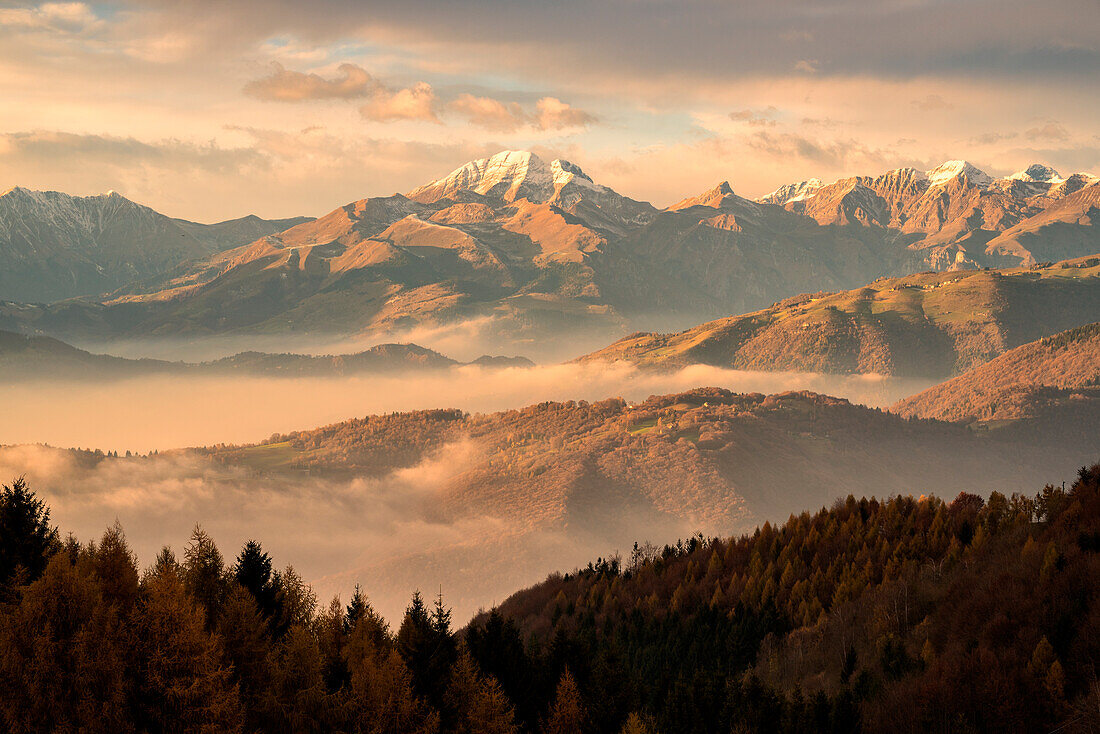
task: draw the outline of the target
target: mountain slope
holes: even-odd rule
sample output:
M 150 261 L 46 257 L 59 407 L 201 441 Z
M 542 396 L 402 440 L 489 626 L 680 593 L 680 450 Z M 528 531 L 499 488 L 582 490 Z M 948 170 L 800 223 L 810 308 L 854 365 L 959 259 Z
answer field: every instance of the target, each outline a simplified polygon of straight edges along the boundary
M 617 731 L 629 712 L 641 710 L 663 731 L 691 732 L 744 731 L 789 732 L 1090 731 L 1098 720 L 1092 664 L 1097 646 L 1094 631 L 1100 608 L 1094 589 L 1100 578 L 1097 555 L 1100 532 L 1100 466 L 1082 468 L 1069 489 L 1050 487 L 1016 496 L 960 494 L 948 502 L 935 496 L 845 499 L 738 537 L 694 538 L 662 548 L 644 544 L 627 557 L 602 558 L 518 592 L 470 624 L 466 637 L 477 659 L 521 705 L 530 703 L 536 671 L 553 660 L 572 672 L 598 731 Z
M 101 196 L 75 197 L 57 192 L 31 191 L 17 186 L 0 195 L 0 299 L 46 302 L 77 296 L 91 296 L 111 291 L 132 281 L 160 275 L 184 261 L 207 256 L 297 224 L 303 218 L 271 221 L 250 217 L 209 225 L 170 218 L 112 192 Z
M 873 373 L 940 378 L 963 372 L 1019 345 L 1094 320 L 1100 312 L 1100 259 L 1094 257 L 1062 262 L 1042 268 L 928 273 L 878 280 L 862 288 L 846 292 L 806 294 L 777 303 L 769 309 L 709 322 L 675 334 L 638 333 L 582 358 L 586 361 L 626 361 L 649 367 L 675 367 L 697 363 L 742 369 L 845 373 Z
M 1081 256 L 1095 250 L 1095 236 L 1086 242 L 1098 191 L 1096 177 L 1083 173 L 1064 178 L 1050 167 L 1038 164 L 1003 179 L 995 179 L 965 160 L 953 160 L 924 173 L 907 167 L 875 177 L 859 176 L 824 185 L 817 179 L 784 186 L 758 201 L 772 203 L 807 216 L 824 225 L 853 224 L 879 230 L 907 247 L 924 266 L 939 270 L 981 267 L 1007 267 Z M 1077 201 L 1063 204 L 1062 200 L 1086 187 L 1093 190 Z M 1045 227 L 1052 220 L 1084 225 L 1084 235 L 1077 227 Z M 1047 214 L 1048 210 L 1065 206 L 1065 214 Z M 1042 229 L 1042 236 L 1018 237 Z
M 541 577 L 548 569 L 582 562 L 590 554 L 628 546 L 642 534 L 655 539 L 694 532 L 723 533 L 747 530 L 765 519 L 781 519 L 802 508 L 830 502 L 847 493 L 922 494 L 937 486 L 945 492 L 1024 488 L 1073 471 L 1085 454 L 1100 448 L 1089 435 L 1074 443 L 1015 442 L 979 436 L 962 426 L 934 421 L 914 421 L 813 393 L 737 395 L 717 388 L 705 388 L 631 404 L 621 401 L 546 403 L 489 415 L 465 415 L 458 411 L 433 411 L 376 416 L 274 437 L 260 445 L 203 449 L 203 454 L 224 467 L 262 473 L 270 478 L 310 476 L 322 481 L 385 486 L 386 478 L 417 477 L 428 468 L 432 491 L 403 500 L 402 521 L 415 525 L 423 515 L 434 527 L 476 527 L 456 538 L 446 534 L 429 544 L 370 559 L 358 574 L 372 579 L 372 592 L 399 604 L 410 575 L 421 578 L 423 569 L 442 569 L 467 596 L 450 600 L 463 610 L 500 596 L 518 581 Z
M 957 421 L 976 421 L 981 424 L 1003 428 L 1005 424 L 1070 410 L 1100 414 L 1100 323 L 1093 323 L 1018 347 L 983 365 L 955 378 L 895 404 L 891 410 L 905 416 Z M 1081 432 L 1089 430 L 1088 424 L 1079 418 L 1072 430 Z

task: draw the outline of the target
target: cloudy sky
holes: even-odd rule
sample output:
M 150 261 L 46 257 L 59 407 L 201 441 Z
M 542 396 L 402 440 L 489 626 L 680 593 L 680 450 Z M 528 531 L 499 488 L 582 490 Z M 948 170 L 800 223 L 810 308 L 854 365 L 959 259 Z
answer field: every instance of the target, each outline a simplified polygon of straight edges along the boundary
M 1062 171 L 1100 170 L 1100 4 L 1097 0 L 401 0 L 222 0 L 12 3 L 0 2 L 0 191 L 16 185 L 88 194 L 113 189 L 174 216 L 209 221 L 256 213 L 264 216 L 317 215 L 364 196 L 406 191 L 467 161 L 502 149 L 526 149 L 575 161 L 600 183 L 661 206 L 727 179 L 741 195 L 759 196 L 788 181 L 878 172 L 904 165 L 927 169 L 949 158 L 966 158 L 996 176 L 1042 161 Z

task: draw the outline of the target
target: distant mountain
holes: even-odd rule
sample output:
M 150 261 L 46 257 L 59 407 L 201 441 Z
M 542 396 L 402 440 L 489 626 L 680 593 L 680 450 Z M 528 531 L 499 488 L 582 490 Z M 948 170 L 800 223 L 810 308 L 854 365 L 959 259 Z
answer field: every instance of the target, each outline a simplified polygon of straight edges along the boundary
M 254 216 L 208 225 L 170 218 L 113 192 L 104 195 L 81 197 L 50 191 L 34 191 L 17 186 L 0 195 L 0 299 L 36 302 L 49 302 L 76 296 L 97 296 L 134 281 L 162 274 L 186 260 L 205 257 L 219 251 L 246 243 L 307 220 L 303 218 L 268 221 Z
M 597 183 L 575 164 L 561 159 L 548 162 L 529 152 L 506 151 L 462 166 L 442 178 L 408 192 L 352 202 L 318 219 L 167 270 L 120 289 L 103 302 L 39 308 L 0 303 L 0 327 L 58 335 L 107 338 L 175 334 L 324 332 L 338 334 L 384 334 L 420 327 L 441 328 L 476 318 L 500 343 L 575 344 L 638 329 L 673 329 L 732 313 L 751 311 L 801 292 L 846 290 L 875 279 L 918 272 L 1028 266 L 1100 252 L 1094 231 L 1100 182 L 1085 173 L 1066 177 L 1040 164 L 1005 179 L 994 179 L 966 161 L 950 161 L 927 172 L 906 169 L 826 183 L 813 179 L 789 185 L 755 201 L 737 195 L 728 181 L 660 211 Z
M 1094 440 L 1100 425 L 1100 323 L 1093 323 L 1018 347 L 973 370 L 897 403 L 891 410 L 905 416 L 967 422 L 976 428 L 1001 432 L 1040 429 L 1047 435 L 1059 424 L 1068 430 L 1067 440 Z
M 823 185 L 817 179 L 786 185 L 760 200 L 809 216 L 822 225 L 855 224 L 891 232 L 924 266 L 938 270 L 980 267 L 1006 267 L 1081 256 L 1097 249 L 1097 236 L 1092 230 L 1091 216 L 1097 211 L 1098 179 L 1090 174 L 1075 174 L 1067 179 L 1050 167 L 1038 163 L 1003 179 L 995 179 L 965 160 L 950 160 L 925 173 L 904 167 L 876 177 L 858 176 Z M 1076 226 L 1044 229 L 1041 236 L 1018 237 L 1022 233 L 1035 233 L 1053 218 Z M 1087 187 L 1091 192 L 1069 203 L 1062 200 Z M 1050 209 L 1064 212 L 1051 216 Z M 1090 234 L 1082 236 L 1080 227 Z
M 842 373 L 872 373 L 940 378 L 964 372 L 1022 344 L 1096 319 L 1100 311 L 1100 257 L 1065 261 L 1040 268 L 927 273 L 879 280 L 858 289 L 844 292 L 806 294 L 780 301 L 768 309 L 708 322 L 682 332 L 669 334 L 637 333 L 584 357 L 583 361 L 625 361 L 648 367 L 678 367 L 690 364 L 706 364 L 739 369 Z
M 357 353 L 319 356 L 296 354 L 276 354 L 253 351 L 240 353 L 213 361 L 194 363 L 146 359 L 128 359 L 87 352 L 50 337 L 29 336 L 0 330 L 0 383 L 16 381 L 51 379 L 99 380 L 166 374 L 177 375 L 234 375 L 296 377 L 312 376 L 325 377 L 452 368 L 463 364 L 434 351 L 414 344 L 382 344 Z M 469 364 L 492 368 L 533 366 L 530 361 L 520 357 L 487 356 L 480 358 Z

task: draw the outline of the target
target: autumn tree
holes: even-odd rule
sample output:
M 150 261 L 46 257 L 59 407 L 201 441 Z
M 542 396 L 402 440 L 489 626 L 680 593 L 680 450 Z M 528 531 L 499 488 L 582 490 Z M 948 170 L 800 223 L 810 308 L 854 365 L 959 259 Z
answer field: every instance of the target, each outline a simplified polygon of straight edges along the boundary
M 244 718 L 237 687 L 233 682 L 230 667 L 223 661 L 218 642 L 206 629 L 203 609 L 188 594 L 182 581 L 175 573 L 169 572 L 149 577 L 144 586 L 144 597 L 135 614 L 132 656 L 136 664 L 134 715 L 140 729 L 164 732 L 233 732 L 242 730 Z

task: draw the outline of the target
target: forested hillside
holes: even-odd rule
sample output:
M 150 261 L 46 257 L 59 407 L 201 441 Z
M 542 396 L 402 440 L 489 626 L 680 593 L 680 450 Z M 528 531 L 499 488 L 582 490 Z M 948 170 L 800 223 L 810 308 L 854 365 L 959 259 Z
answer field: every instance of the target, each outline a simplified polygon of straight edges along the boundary
M 178 559 L 167 547 L 142 571 L 120 527 L 109 528 L 96 543 L 65 539 L 50 523 L 49 510 L 21 480 L 0 491 L 0 721 L 11 731 L 547 732 L 882 731 L 1095 731 L 1100 725 L 1100 691 L 1093 663 L 1100 654 L 1100 471 L 1084 468 L 1069 490 L 1048 486 L 1035 495 L 959 495 L 950 504 L 929 496 L 838 500 L 830 509 L 793 516 L 781 528 L 766 524 L 751 535 L 723 539 L 695 538 L 662 548 L 637 546 L 629 559 L 605 558 L 521 592 L 456 633 L 443 598 L 429 606 L 417 592 L 394 633 L 357 588 L 346 606 L 339 598 L 323 605 L 290 566 L 278 573 L 258 542 L 249 541 L 231 563 L 199 527 Z
M 274 436 L 260 445 L 212 447 L 200 450 L 218 462 L 273 473 L 307 470 L 314 475 L 380 475 L 418 463 L 441 447 L 466 441 L 469 460 L 451 479 L 437 506 L 440 513 L 521 517 L 530 525 L 562 520 L 608 531 L 627 509 L 689 520 L 693 527 L 715 532 L 732 526 L 742 530 L 849 492 L 925 492 L 940 487 L 989 491 L 999 486 L 1023 489 L 1073 467 L 1098 447 L 1089 435 L 1067 445 L 1028 444 L 986 440 L 959 426 L 937 421 L 911 420 L 836 398 L 804 391 L 775 394 L 740 394 L 719 388 L 702 388 L 632 403 L 623 400 L 546 402 L 516 410 L 471 415 L 449 409 L 364 417 L 316 429 Z
M 972 371 L 898 402 L 891 409 L 903 415 L 944 420 L 994 422 L 1033 418 L 1057 405 L 1095 403 L 1100 385 L 1100 323 L 1094 323 L 1057 334 L 1019 347 Z

